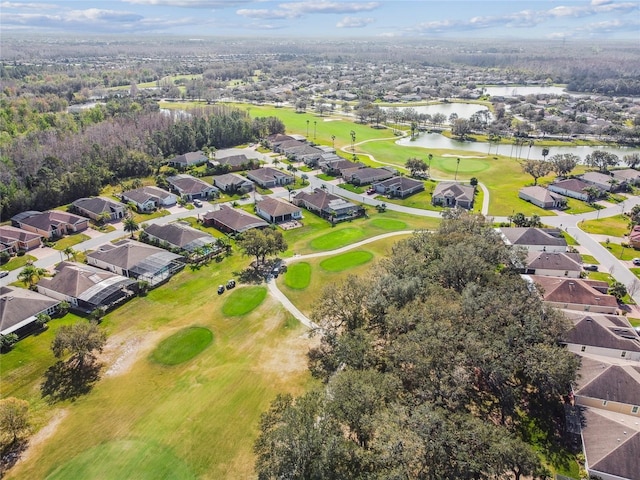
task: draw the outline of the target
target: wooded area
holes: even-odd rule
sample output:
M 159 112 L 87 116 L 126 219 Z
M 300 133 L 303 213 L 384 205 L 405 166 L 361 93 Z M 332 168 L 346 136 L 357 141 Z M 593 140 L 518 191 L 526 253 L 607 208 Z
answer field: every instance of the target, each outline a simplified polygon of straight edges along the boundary
M 575 379 L 578 360 L 557 342 L 567 326 L 562 315 L 543 306 L 538 294 L 511 268 L 510 253 L 485 218 L 451 210 L 436 233 L 421 232 L 395 245 L 392 253 L 366 278 L 351 277 L 341 285 L 329 285 L 314 310 L 313 318 L 321 327 L 321 344 L 309 353 L 309 366 L 314 376 L 322 380 L 322 386 L 296 399 L 280 395 L 263 416 L 260 436 L 255 445 L 259 478 L 466 479 L 493 478 L 504 473 L 541 477 L 546 470 L 532 447 L 531 431 L 538 431 L 546 447 L 559 443 L 563 425 L 563 396 L 570 391 L 570 383 Z

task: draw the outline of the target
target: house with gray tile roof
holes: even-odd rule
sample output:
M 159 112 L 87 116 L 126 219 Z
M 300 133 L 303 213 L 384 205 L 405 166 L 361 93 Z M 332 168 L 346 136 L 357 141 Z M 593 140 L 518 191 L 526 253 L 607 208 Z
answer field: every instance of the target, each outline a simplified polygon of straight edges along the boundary
M 115 243 L 102 245 L 96 250 L 87 254 L 86 259 L 88 264 L 130 278 L 147 281 L 151 285 L 156 285 L 166 280 L 179 271 L 184 267 L 185 261 L 182 256 L 163 249 L 129 239 L 125 239 Z
M 37 320 L 37 316 L 42 313 L 51 316 L 55 314 L 60 301 L 46 296 L 31 290 L 20 288 L 2 286 L 0 289 L 0 335 L 6 335 L 12 333 L 19 333 L 21 329 L 28 327 Z
M 567 243 L 562 234 L 561 229 L 546 229 L 530 227 L 502 227 L 497 230 L 505 244 L 509 246 L 523 247 L 530 251 L 559 252 L 567 252 Z
M 187 174 L 178 174 L 180 175 L 170 176 L 166 179 L 172 191 L 185 200 L 190 201 L 194 199 L 207 199 L 212 197 L 219 193 L 219 189 L 200 179 Z
M 613 170 L 610 172 L 612 177 L 620 183 L 626 183 L 630 185 L 636 185 L 640 184 L 640 171 L 633 169 L 622 169 L 620 170 Z
M 437 184 L 432 193 L 432 204 L 452 208 L 458 208 L 471 209 L 473 205 L 475 193 L 475 187 L 455 182 L 444 181 Z
M 391 197 L 404 198 L 424 190 L 424 182 L 406 177 L 397 176 L 389 179 L 373 183 L 372 188 L 376 190 L 377 193 L 387 195 Z
M 579 278 L 582 271 L 582 259 L 579 253 L 555 252 L 547 252 L 534 250 L 528 252 L 524 269 L 525 274 L 563 277 L 572 278 Z
M 78 214 L 89 218 L 95 221 L 116 221 L 124 218 L 127 211 L 127 206 L 120 202 L 110 199 L 102 197 L 92 197 L 88 198 L 81 198 L 72 202 L 72 209 Z
M 148 242 L 152 243 L 156 243 L 164 248 L 184 250 L 191 252 L 198 248 L 211 248 L 211 246 L 216 244 L 216 239 L 212 235 L 179 222 L 163 224 L 151 224 L 146 226 L 143 231 Z
M 121 194 L 122 201 L 126 203 L 133 203 L 139 212 L 150 212 L 163 207 L 170 207 L 176 205 L 177 201 L 176 195 L 154 186 L 144 186 L 137 189 L 126 191 Z
M 175 157 L 167 161 L 167 165 L 178 168 L 186 168 L 192 166 L 196 166 L 206 164 L 209 158 L 201 151 L 191 152 L 181 155 Z
M 308 210 L 316 213 L 322 217 L 327 219 L 338 220 L 352 218 L 361 214 L 361 210 L 357 205 L 327 191 L 321 188 L 316 188 L 310 192 L 304 191 L 299 191 L 292 200 L 295 205 L 304 207 Z
M 385 180 L 393 177 L 395 173 L 389 169 L 385 168 L 378 168 L 364 167 L 366 168 L 361 168 L 341 170 L 341 174 L 344 180 L 355 185 L 366 185 Z
M 250 170 L 247 174 L 247 178 L 263 188 L 267 189 L 279 186 L 283 186 L 294 183 L 294 179 L 293 175 L 287 173 L 270 167 L 264 167 L 253 170 Z
M 586 183 L 594 186 L 603 191 L 617 191 L 627 183 L 622 183 L 616 180 L 610 175 L 599 172 L 592 171 L 590 172 L 586 172 L 579 177 Z
M 547 189 L 552 192 L 568 197 L 584 201 L 589 201 L 589 194 L 584 190 L 593 185 L 591 185 L 577 178 L 568 179 L 557 181 L 548 185 Z
M 254 183 L 241 175 L 233 173 L 227 173 L 229 174 L 218 175 L 213 177 L 214 186 L 227 193 L 247 193 L 252 191 L 254 187 Z
M 120 304 L 135 295 L 137 288 L 137 282 L 127 277 L 82 264 L 71 262 L 62 262 L 56 266 L 56 272 L 54 276 L 40 279 L 36 287 L 38 292 L 56 300 L 68 302 L 74 310 L 85 313 L 89 313 L 98 308 L 108 309 Z
M 567 199 L 561 195 L 550 191 L 543 187 L 537 185 L 535 186 L 531 186 L 520 188 L 518 196 L 522 199 L 544 209 L 563 208 L 567 205 Z

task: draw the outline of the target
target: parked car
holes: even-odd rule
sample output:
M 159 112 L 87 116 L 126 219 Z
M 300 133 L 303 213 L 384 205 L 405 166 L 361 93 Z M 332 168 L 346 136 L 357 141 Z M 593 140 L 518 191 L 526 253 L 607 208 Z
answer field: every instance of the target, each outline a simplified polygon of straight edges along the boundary
M 194 206 L 197 207 L 202 207 L 203 205 L 201 201 L 197 199 L 194 199 L 193 202 Z
M 220 295 L 224 293 L 225 291 L 225 286 L 223 285 L 219 285 L 217 291 L 218 294 Z
M 0 270 L 0 278 L 1 278 L 5 277 L 9 275 L 9 272 L 4 270 Z
M 583 269 L 589 271 L 598 271 L 598 266 L 596 265 L 591 264 L 587 264 L 583 266 Z
M 229 290 L 235 287 L 236 285 L 236 284 L 235 280 L 232 279 L 228 281 L 226 285 L 226 289 Z
M 640 258 L 633 258 L 632 263 L 634 264 L 632 265 L 640 266 Z

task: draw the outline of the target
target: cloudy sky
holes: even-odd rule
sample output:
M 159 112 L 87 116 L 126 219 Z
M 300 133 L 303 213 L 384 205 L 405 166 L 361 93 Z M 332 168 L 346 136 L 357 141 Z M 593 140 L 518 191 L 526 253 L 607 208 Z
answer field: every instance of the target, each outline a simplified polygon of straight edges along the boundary
M 275 36 L 389 37 L 508 38 L 604 38 L 637 40 L 640 45 L 640 0 L 500 0 L 296 0 L 292 1 L 248 0 L 66 0 L 0 1 L 0 26 L 4 32 L 15 31 L 48 33 L 135 34 L 156 34 L 198 36 Z

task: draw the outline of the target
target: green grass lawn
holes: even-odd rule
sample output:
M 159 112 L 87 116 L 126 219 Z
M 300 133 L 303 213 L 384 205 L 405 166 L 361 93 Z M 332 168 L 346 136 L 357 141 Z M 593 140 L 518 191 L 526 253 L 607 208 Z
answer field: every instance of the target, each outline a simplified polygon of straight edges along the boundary
M 287 270 L 284 276 L 284 282 L 287 287 L 297 290 L 303 290 L 308 287 L 311 279 L 311 267 L 309 263 L 305 262 L 300 262 L 294 264 L 287 268 Z
M 131 365 L 118 374 L 108 375 L 104 372 L 89 394 L 75 401 L 49 405 L 40 397 L 39 387 L 46 369 L 56 361 L 49 347 L 60 325 L 84 320 L 72 315 L 52 320 L 47 331 L 20 341 L 11 352 L 2 355 L 1 396 L 18 396 L 29 401 L 32 422 L 36 431 L 62 412 L 68 412 L 46 441 L 32 447 L 30 459 L 12 470 L 6 478 L 126 478 L 143 469 L 135 478 L 210 478 L 245 479 L 254 477 L 253 443 L 261 414 L 278 393 L 302 394 L 313 382 L 309 374 L 305 355 L 310 341 L 301 334 L 304 330 L 277 302 L 260 294 L 264 300 L 248 314 L 231 318 L 224 315 L 221 308 L 230 296 L 217 296 L 216 287 L 247 266 L 248 258 L 237 254 L 194 271 L 186 269 L 165 284 L 107 314 L 100 327 L 109 334 L 109 346 L 102 357 L 108 365 L 119 359 L 131 360 Z M 168 367 L 147 360 L 148 356 L 162 340 L 193 325 L 194 321 L 215 334 L 215 348 L 206 348 L 188 362 Z
M 568 198 L 567 201 L 567 208 L 563 211 L 568 214 L 579 214 L 591 212 L 597 209 L 593 207 L 593 206 L 587 203 L 576 199 Z
M 75 234 L 69 235 L 57 240 L 53 246 L 54 249 L 62 251 L 68 247 L 72 247 L 77 244 L 85 241 L 91 239 L 88 235 L 81 233 L 77 233 Z
M 628 317 L 627 318 L 632 326 L 635 327 L 640 327 L 640 319 L 636 318 Z
M 592 280 L 604 281 L 610 284 L 613 279 L 613 278 L 610 274 L 606 272 L 594 271 L 589 271 L 587 277 L 588 278 Z
M 569 234 L 565 231 L 562 231 L 562 235 L 567 243 L 568 246 L 579 246 L 579 244 L 575 239 L 574 237 Z
M 348 227 L 337 230 L 333 230 L 313 240 L 310 245 L 315 250 L 333 250 L 345 246 L 363 239 L 365 235 L 363 230 L 355 227 Z
M 370 221 L 370 225 L 384 230 L 393 231 L 399 231 L 407 229 L 407 224 L 399 220 L 390 219 L 386 218 L 375 218 Z
M 583 230 L 588 233 L 595 234 L 609 235 L 616 237 L 622 237 L 629 233 L 629 218 L 623 215 L 616 215 L 616 216 L 605 218 L 585 221 L 581 222 L 580 227 Z
M 620 260 L 629 261 L 636 257 L 640 257 L 640 252 L 633 248 L 628 247 L 624 247 L 621 245 L 612 243 L 606 244 L 606 242 L 601 242 L 601 245 L 608 249 L 610 253 Z
M 320 263 L 320 267 L 326 271 L 333 272 L 341 272 L 368 263 L 373 259 L 374 255 L 370 251 L 355 250 L 324 260 Z
M 585 254 L 581 254 L 581 256 L 583 263 L 587 264 L 591 264 L 598 265 L 599 263 L 596 258 L 591 255 Z
M 37 259 L 36 257 L 26 254 L 25 255 L 12 257 L 9 261 L 0 267 L 0 270 L 5 270 L 10 271 L 22 268 L 28 263 L 36 261 Z
M 135 213 L 132 218 L 140 225 L 152 219 L 162 217 L 170 214 L 169 210 L 161 209 L 151 213 Z
M 157 363 L 167 365 L 176 365 L 187 361 L 199 354 L 213 341 L 213 333 L 206 328 L 200 327 L 188 327 L 172 335 L 161 342 L 151 354 L 150 359 Z
M 264 287 L 258 286 L 250 286 L 236 289 L 226 298 L 222 309 L 223 313 L 228 316 L 242 316 L 247 314 L 259 306 L 265 299 L 267 291 Z
M 339 188 L 358 194 L 362 194 L 365 192 L 365 188 L 366 187 L 353 185 L 349 183 L 342 183 L 338 185 Z

